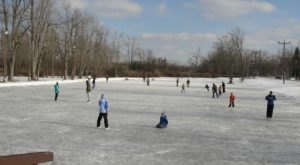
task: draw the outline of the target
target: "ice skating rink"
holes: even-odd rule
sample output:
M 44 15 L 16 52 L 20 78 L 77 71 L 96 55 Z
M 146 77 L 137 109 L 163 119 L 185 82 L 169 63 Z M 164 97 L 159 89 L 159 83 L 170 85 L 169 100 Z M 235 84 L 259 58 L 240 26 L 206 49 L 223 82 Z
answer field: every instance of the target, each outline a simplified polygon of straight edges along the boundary
M 257 165 L 262 164 L 267 165 L 300 164 L 300 82 L 288 81 L 283 86 L 281 80 L 277 80 L 264 78 L 248 79 L 241 84 L 238 79 L 234 79 L 234 84 L 226 84 L 226 92 L 218 98 L 212 98 L 212 92 L 207 92 L 204 87 L 206 83 L 211 87 L 213 82 L 220 86 L 222 81 L 228 83 L 228 78 L 207 79 L 191 78 L 190 88 L 186 88 L 185 93 L 181 93 L 181 84 L 186 82 L 187 78 L 180 78 L 180 85 L 176 88 L 176 78 L 155 78 L 148 87 L 141 78 L 117 79 L 111 78 L 107 84 L 104 79 L 98 79 L 95 90 L 91 93 L 91 103 L 87 103 L 84 79 L 74 83 L 60 82 L 60 92 L 57 103 L 54 99 L 53 83 L 39 83 L 28 85 L 5 86 L 0 83 L 0 155 L 45 151 L 54 151 L 54 162 L 45 164 L 54 165 L 197 165 L 203 164 L 214 165 Z M 96 122 L 98 115 L 98 102 L 102 92 L 109 101 L 109 131 L 103 128 L 103 120 L 100 128 L 96 128 Z M 270 122 L 265 119 L 266 105 L 264 98 L 271 89 L 277 98 L 274 110 L 273 118 Z M 155 129 L 162 111 L 166 111 L 169 121 L 168 129 Z M 227 109 L 230 91 L 236 95 L 235 109 Z

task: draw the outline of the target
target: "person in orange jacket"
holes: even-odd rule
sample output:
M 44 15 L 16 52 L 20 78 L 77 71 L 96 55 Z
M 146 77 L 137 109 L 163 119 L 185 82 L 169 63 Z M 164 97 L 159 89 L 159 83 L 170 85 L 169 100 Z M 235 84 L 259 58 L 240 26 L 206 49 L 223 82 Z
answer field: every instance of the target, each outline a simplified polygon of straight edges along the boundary
M 235 97 L 231 91 L 231 93 L 229 99 L 229 104 L 228 108 L 231 107 L 233 107 L 234 109 L 235 104 L 234 103 Z

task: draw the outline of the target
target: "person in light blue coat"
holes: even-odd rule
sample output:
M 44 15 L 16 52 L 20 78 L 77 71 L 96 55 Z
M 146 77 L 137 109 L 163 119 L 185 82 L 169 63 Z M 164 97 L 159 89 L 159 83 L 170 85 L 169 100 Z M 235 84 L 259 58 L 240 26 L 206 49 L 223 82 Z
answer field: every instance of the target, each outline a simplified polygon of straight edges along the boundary
M 104 98 L 104 94 L 101 94 L 101 97 L 98 103 L 99 105 L 99 115 L 97 121 L 97 127 L 100 127 L 101 121 L 103 116 L 104 120 L 104 124 L 106 129 L 108 129 L 109 126 L 108 121 L 108 110 L 109 110 L 108 106 L 108 102 L 106 98 Z
M 167 116 L 165 112 L 162 112 L 160 117 L 160 121 L 156 126 L 156 128 L 166 128 L 168 124 L 168 121 Z

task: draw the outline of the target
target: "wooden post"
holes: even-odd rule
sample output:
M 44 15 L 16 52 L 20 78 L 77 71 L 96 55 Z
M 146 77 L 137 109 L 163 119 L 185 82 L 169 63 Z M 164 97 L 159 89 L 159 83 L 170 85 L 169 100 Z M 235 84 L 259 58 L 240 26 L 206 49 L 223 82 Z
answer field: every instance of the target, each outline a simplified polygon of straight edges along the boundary
M 0 164 L 3 165 L 38 165 L 39 163 L 43 163 L 51 161 L 53 161 L 54 154 L 52 153 L 54 152 L 35 152 L 37 153 L 32 153 L 20 154 L 14 155 L 0 156 Z

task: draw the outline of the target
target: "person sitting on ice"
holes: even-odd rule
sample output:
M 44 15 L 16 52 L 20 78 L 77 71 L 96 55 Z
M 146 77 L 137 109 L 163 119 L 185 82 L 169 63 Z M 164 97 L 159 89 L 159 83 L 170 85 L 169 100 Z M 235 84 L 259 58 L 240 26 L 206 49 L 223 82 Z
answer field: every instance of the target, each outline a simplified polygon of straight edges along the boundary
M 160 121 L 156 126 L 156 128 L 166 128 L 168 124 L 168 120 L 165 112 L 162 112 L 160 117 Z

